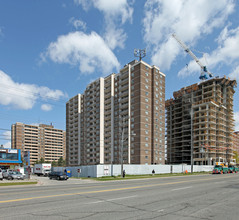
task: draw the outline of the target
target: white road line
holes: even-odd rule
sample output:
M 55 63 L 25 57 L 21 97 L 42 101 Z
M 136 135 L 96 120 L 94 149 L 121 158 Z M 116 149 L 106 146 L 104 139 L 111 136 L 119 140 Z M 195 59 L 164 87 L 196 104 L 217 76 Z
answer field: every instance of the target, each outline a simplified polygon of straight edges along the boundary
M 170 190 L 173 191 L 182 190 L 190 188 L 192 188 L 192 186 L 188 186 L 190 187 L 179 188 Z
M 85 204 L 94 204 L 104 202 L 113 201 L 118 200 L 127 199 L 135 197 L 137 197 L 137 195 L 133 195 L 135 196 L 123 197 L 116 198 L 105 200 L 101 200 L 93 202 L 87 203 Z

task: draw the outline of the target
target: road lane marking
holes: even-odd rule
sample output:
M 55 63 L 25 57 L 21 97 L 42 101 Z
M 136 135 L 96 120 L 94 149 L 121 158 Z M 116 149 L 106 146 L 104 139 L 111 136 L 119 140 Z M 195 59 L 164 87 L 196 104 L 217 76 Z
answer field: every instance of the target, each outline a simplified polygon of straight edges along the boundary
M 173 191 L 182 190 L 192 188 L 192 186 L 188 186 L 190 187 L 186 187 L 174 189 L 170 190 Z
M 210 178 L 206 178 L 204 179 L 199 179 L 186 181 L 182 181 L 165 183 L 154 184 L 138 186 L 130 187 L 119 188 L 102 190 L 90 191 L 85 192 L 73 193 L 60 194 L 45 196 L 40 196 L 25 198 L 21 199 L 9 200 L 4 200 L 0 201 L 0 205 L 2 203 L 6 203 L 24 201 L 36 199 L 52 198 L 56 197 L 60 197 L 78 195 L 90 194 L 106 192 L 120 191 L 134 189 L 148 188 L 157 186 L 172 185 L 176 184 L 194 182 L 198 182 L 208 180 L 213 180 Z M 232 176 L 228 177 L 224 177 L 227 178 L 232 178 Z
M 118 200 L 127 199 L 137 197 L 137 195 L 133 195 L 135 196 L 123 197 L 121 197 L 112 199 L 104 200 L 95 201 L 95 202 L 86 203 L 88 206 L 88 204 L 92 204 L 106 202 Z
M 0 195 L 13 195 L 24 194 L 28 194 L 37 192 L 41 192 L 61 190 L 72 190 L 92 188 L 96 186 L 85 186 L 81 185 L 78 187 L 65 188 L 51 189 L 36 190 L 32 191 L 16 192 L 12 192 L 0 193 Z M 101 185 L 96 187 L 103 188 L 111 186 L 115 186 L 113 185 L 105 185 L 103 186 Z M 230 177 L 226 176 L 228 177 L 222 177 L 223 179 L 227 178 L 231 178 L 234 176 L 228 176 Z M 140 179 L 143 180 L 148 180 L 146 179 Z M 202 180 L 204 179 L 199 179 L 199 181 Z M 196 180 L 191 180 L 194 181 L 198 181 Z M 173 178 L 175 177 L 171 177 L 169 178 Z M 215 179 L 211 179 L 209 180 L 213 180 Z M 160 178 L 155 178 L 158 179 Z M 205 179 L 208 180 L 210 179 Z M 51 184 L 50 187 L 52 186 Z M 182 175 L 181 177 L 183 177 Z M 188 177 L 190 177 L 189 175 Z M 220 183 L 219 181 L 218 183 Z

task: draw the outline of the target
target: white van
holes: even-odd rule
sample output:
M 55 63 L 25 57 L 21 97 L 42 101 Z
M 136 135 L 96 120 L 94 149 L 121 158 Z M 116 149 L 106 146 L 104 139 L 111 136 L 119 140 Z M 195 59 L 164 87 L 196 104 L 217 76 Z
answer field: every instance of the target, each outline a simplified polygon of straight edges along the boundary
M 3 174 L 1 168 L 0 171 L 0 180 L 3 180 Z

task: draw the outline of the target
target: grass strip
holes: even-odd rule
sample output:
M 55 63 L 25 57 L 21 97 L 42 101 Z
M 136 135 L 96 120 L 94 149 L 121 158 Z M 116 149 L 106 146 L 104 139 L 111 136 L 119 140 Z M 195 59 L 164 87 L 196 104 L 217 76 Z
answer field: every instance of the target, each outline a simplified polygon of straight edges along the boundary
M 91 178 L 98 181 L 102 181 L 119 180 L 135 179 L 152 178 L 167 177 L 182 176 L 199 175 L 205 174 L 209 174 L 212 172 L 195 172 L 193 173 L 181 173 L 165 174 L 157 174 L 151 175 L 153 174 L 143 175 L 126 175 L 125 178 L 121 178 L 121 176 L 105 176 L 97 178 Z
M 182 176 L 199 175 L 207 174 L 211 174 L 211 172 L 196 172 L 192 173 L 175 173 L 157 174 L 151 175 L 153 174 L 137 175 L 128 175 L 126 174 L 125 178 L 121 178 L 121 176 L 105 176 L 96 178 L 92 177 L 78 177 L 81 179 L 89 179 L 99 181 L 103 181 L 120 180 L 135 179 L 152 178 L 167 177 Z M 76 177 L 71 177 L 74 178 L 79 179 Z
M 20 185 L 27 185 L 36 184 L 39 182 L 35 181 L 33 182 L 18 182 L 4 183 L 0 183 L 0 186 L 5 186 Z

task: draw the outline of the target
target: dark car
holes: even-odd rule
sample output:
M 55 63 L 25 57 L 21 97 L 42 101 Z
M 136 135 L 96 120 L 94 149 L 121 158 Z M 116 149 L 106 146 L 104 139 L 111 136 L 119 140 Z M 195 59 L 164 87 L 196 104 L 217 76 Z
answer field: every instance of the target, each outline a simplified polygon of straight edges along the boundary
M 68 177 L 65 173 L 61 172 L 52 172 L 47 175 L 49 175 L 49 179 L 63 180 L 67 180 L 68 178 Z

